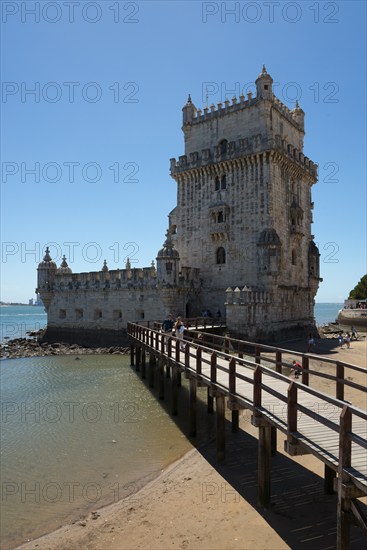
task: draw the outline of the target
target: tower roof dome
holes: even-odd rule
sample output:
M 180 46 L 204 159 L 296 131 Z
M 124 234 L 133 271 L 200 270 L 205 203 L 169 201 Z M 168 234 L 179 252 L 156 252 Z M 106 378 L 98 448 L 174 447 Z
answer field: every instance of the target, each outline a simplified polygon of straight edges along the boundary
M 269 81 L 273 82 L 273 80 L 269 73 L 268 74 L 265 65 L 263 65 L 262 71 L 257 78 L 257 80 L 262 79 L 271 80 Z
M 179 259 L 179 253 L 174 247 L 172 240 L 172 235 L 170 229 L 168 229 L 166 233 L 166 239 L 164 243 L 163 242 L 163 247 L 159 250 L 157 256 L 157 260 L 160 259 L 167 258 L 174 259 L 172 258 Z
M 57 271 L 59 272 L 57 273 L 71 274 L 72 272 L 71 268 L 68 266 L 65 255 L 63 255 L 62 262 L 60 266 Z
M 43 261 L 39 263 L 38 267 L 40 268 L 55 269 L 56 271 L 57 267 L 56 264 L 52 259 L 49 252 L 49 247 L 46 247 L 45 254 L 43 258 Z

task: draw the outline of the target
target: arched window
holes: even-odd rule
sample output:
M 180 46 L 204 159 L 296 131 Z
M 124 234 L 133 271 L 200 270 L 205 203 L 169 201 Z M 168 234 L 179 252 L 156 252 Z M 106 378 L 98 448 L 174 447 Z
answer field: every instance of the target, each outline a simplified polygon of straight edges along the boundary
M 222 223 L 224 222 L 224 218 L 223 211 L 219 211 L 218 214 L 218 223 Z
M 219 264 L 225 264 L 226 262 L 226 255 L 225 250 L 223 247 L 219 247 L 216 252 L 216 263 Z
M 221 187 L 222 191 L 224 189 L 226 189 L 226 175 L 223 175 L 221 179 Z
M 215 179 L 215 190 L 218 191 L 220 190 L 220 180 L 218 176 Z

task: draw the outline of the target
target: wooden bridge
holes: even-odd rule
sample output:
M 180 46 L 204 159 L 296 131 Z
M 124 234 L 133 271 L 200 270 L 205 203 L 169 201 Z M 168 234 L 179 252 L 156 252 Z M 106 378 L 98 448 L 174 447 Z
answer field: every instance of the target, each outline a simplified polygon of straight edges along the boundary
M 252 413 L 251 423 L 258 428 L 258 503 L 265 507 L 270 507 L 271 485 L 271 457 L 276 451 L 278 430 L 285 435 L 285 450 L 292 456 L 311 453 L 324 463 L 324 488 L 326 493 L 337 492 L 337 549 L 342 550 L 349 548 L 351 523 L 358 523 L 367 538 L 367 523 L 358 498 L 367 494 L 367 412 L 345 400 L 345 393 L 360 392 L 366 399 L 366 386 L 357 384 L 348 378 L 348 374 L 358 371 L 367 375 L 366 369 L 324 357 L 296 352 L 229 338 L 201 331 L 203 321 L 195 321 L 188 325 L 183 343 L 173 336 L 161 332 L 160 325 L 154 322 L 128 323 L 128 332 L 131 342 L 131 364 L 141 371 L 143 377 L 148 376 L 150 386 L 154 386 L 154 379 L 158 378 L 159 398 L 164 399 L 165 378 L 170 378 L 171 388 L 171 411 L 174 416 L 178 413 L 178 389 L 181 384 L 181 372 L 189 379 L 189 424 L 191 437 L 196 435 L 196 397 L 198 385 L 207 387 L 207 412 L 213 412 L 215 399 L 217 460 L 223 464 L 225 457 L 225 401 L 232 414 L 232 431 L 239 429 L 239 410 L 248 408 Z M 282 371 L 289 373 L 290 357 L 298 359 L 303 366 L 300 380 L 291 380 Z M 334 390 L 335 397 L 311 387 L 310 382 L 317 377 L 327 379 Z M 314 365 L 316 361 L 327 369 L 316 369 Z M 220 326 L 220 322 L 208 321 L 212 325 Z M 145 362 L 149 353 L 149 367 Z

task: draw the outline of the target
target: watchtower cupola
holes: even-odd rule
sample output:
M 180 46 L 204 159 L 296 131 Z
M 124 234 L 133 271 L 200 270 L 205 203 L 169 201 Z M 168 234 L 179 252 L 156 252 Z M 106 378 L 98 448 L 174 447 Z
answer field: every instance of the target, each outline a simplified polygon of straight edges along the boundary
M 52 259 L 50 255 L 49 249 L 50 248 L 46 247 L 45 254 L 42 262 L 39 263 L 37 270 L 37 286 L 36 293 L 40 295 L 44 305 L 47 310 L 52 300 L 52 295 L 53 285 L 57 269 L 56 263 Z
M 172 240 L 172 234 L 171 229 L 168 229 L 166 233 L 166 239 L 162 247 L 159 251 L 156 258 L 157 266 L 157 278 L 160 284 L 164 286 L 172 286 L 177 285 L 179 264 L 179 253 L 174 247 Z
M 191 124 L 196 115 L 197 110 L 191 99 L 191 97 L 189 93 L 188 99 L 182 110 L 183 112 L 183 125 Z
M 56 263 L 52 259 L 50 255 L 49 247 L 46 247 L 45 254 L 43 258 L 43 261 L 39 263 L 37 271 L 38 271 L 38 289 L 50 289 L 54 280 L 57 269 Z
M 305 114 L 303 110 L 299 106 L 299 104 L 297 100 L 296 100 L 294 109 L 291 111 L 292 117 L 299 126 L 304 133 L 304 124 Z
M 65 254 L 64 256 L 63 254 L 62 262 L 60 266 L 57 271 L 58 274 L 71 274 L 72 272 L 71 268 L 68 265 Z
M 273 99 L 273 92 L 272 87 L 273 81 L 272 77 L 268 74 L 266 70 L 265 65 L 263 65 L 262 73 L 258 77 L 255 82 L 257 91 L 257 99 Z

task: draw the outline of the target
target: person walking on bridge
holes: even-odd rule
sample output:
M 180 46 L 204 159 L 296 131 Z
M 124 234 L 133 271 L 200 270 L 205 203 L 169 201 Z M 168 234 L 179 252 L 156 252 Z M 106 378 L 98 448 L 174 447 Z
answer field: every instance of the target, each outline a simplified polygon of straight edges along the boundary
M 162 324 L 162 330 L 165 334 L 166 333 L 172 334 L 174 323 L 172 314 L 169 314 Z
M 181 317 L 177 317 L 176 322 L 174 327 L 175 329 L 175 334 L 178 339 L 179 339 L 180 343 L 180 350 L 184 350 L 185 348 L 185 346 L 183 342 L 183 337 L 185 328 L 182 322 Z

